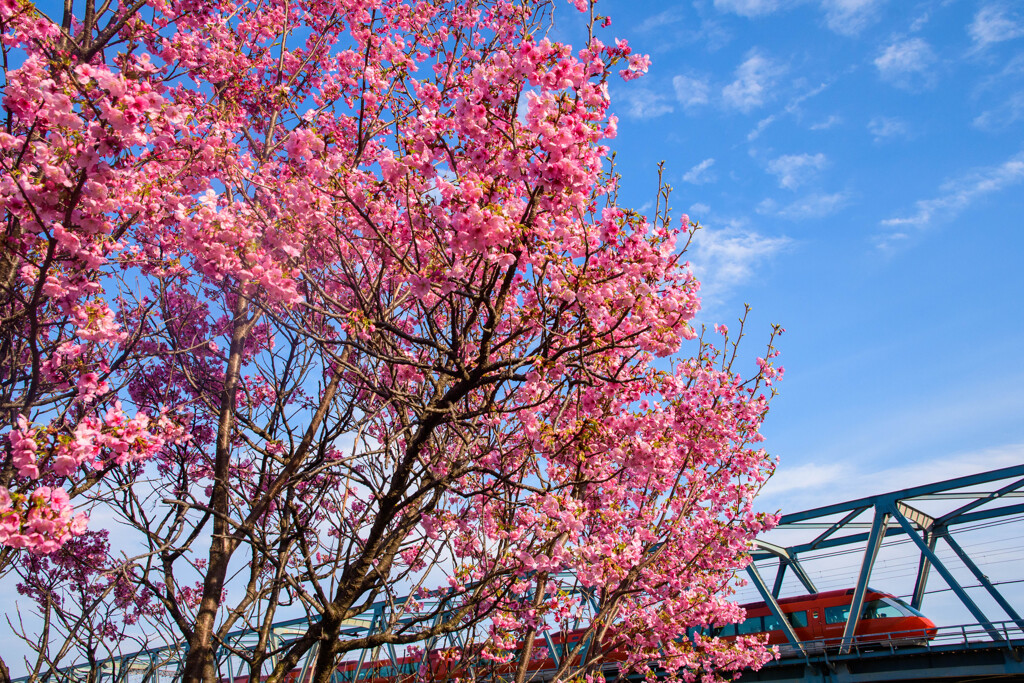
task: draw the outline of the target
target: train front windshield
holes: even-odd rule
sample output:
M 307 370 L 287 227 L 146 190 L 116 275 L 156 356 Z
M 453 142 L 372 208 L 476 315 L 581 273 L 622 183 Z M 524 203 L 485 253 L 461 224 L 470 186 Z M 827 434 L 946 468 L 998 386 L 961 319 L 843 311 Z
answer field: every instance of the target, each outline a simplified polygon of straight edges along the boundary
M 904 616 L 912 616 L 925 617 L 924 614 L 899 598 L 892 597 L 890 598 L 884 598 L 885 601 L 891 604 L 898 606 L 904 612 Z

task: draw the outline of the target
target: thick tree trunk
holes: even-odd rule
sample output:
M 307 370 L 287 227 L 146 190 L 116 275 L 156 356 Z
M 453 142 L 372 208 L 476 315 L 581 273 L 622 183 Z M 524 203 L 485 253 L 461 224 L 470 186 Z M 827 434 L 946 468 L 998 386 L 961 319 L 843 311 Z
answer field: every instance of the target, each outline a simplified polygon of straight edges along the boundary
M 245 341 L 256 319 L 247 319 L 249 301 L 240 295 L 234 314 L 231 346 L 222 390 L 214 469 L 214 481 L 209 505 L 213 511 L 213 530 L 201 601 L 189 647 L 183 678 L 186 683 L 217 683 L 217 670 L 214 655 L 213 635 L 217 613 L 221 602 L 229 563 L 234 549 L 228 524 L 229 512 L 229 471 L 236 399 Z
M 340 630 L 340 622 L 331 622 L 325 628 L 321 639 L 314 670 L 314 677 L 312 683 L 329 683 L 335 670 L 335 661 L 337 657 L 337 647 Z
M 514 683 L 526 683 L 530 661 L 533 655 L 534 640 L 537 634 L 537 627 L 530 627 L 524 637 L 523 643 L 518 654 L 518 660 L 515 675 L 513 679 Z M 538 609 L 544 602 L 547 580 L 547 572 L 541 572 L 536 577 L 537 586 L 535 592 L 533 603 L 534 609 Z

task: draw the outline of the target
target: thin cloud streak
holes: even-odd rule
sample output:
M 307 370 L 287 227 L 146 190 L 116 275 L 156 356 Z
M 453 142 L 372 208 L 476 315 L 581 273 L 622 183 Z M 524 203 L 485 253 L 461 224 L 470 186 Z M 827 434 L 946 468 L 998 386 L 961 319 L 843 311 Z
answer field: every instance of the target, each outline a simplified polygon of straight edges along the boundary
M 972 125 L 979 129 L 987 131 L 998 131 L 1007 128 L 1018 121 L 1024 119 L 1024 90 L 1012 93 L 1007 100 L 997 107 L 986 111 L 974 118 Z
M 874 137 L 874 142 L 882 142 L 894 138 L 902 138 L 909 137 L 910 129 L 905 121 L 897 117 L 876 116 L 872 118 L 868 125 L 868 130 Z
M 969 475 L 1018 464 L 1024 456 L 1024 444 L 1009 444 L 967 453 L 960 453 L 940 461 L 932 462 L 925 469 L 918 463 L 897 466 L 880 470 L 869 467 L 858 469 L 847 463 L 833 463 L 825 464 L 811 463 L 790 467 L 782 460 L 774 475 L 765 486 L 759 498 L 760 505 L 775 503 L 780 495 L 792 502 L 784 511 L 795 512 L 809 505 L 837 503 L 862 497 Z M 900 482 L 896 484 L 886 485 L 886 482 Z
M 723 12 L 729 12 L 750 18 L 770 14 L 790 4 L 777 0 L 715 0 L 714 3 L 715 8 Z
M 809 126 L 810 130 L 816 131 L 823 130 L 827 130 L 843 122 L 843 119 L 836 115 L 830 115 L 824 120 Z
M 940 188 L 941 195 L 931 199 L 920 200 L 915 203 L 916 211 L 912 216 L 888 218 L 880 223 L 884 226 L 900 228 L 906 226 L 918 228 L 926 227 L 939 217 L 945 220 L 953 219 L 973 203 L 986 195 L 1000 191 L 1024 180 L 1024 152 L 1020 152 L 1001 164 L 974 170 L 957 179 L 944 183 Z M 901 237 L 897 234 L 891 237 Z
M 674 6 L 646 18 L 634 28 L 637 32 L 644 33 L 660 29 L 664 29 L 675 25 L 684 22 L 686 18 L 686 14 L 682 6 Z
M 843 191 L 829 194 L 819 193 L 812 194 L 795 201 L 777 212 L 780 217 L 795 220 L 822 218 L 833 214 L 848 204 L 851 198 L 851 193 Z
M 801 104 L 807 100 L 819 94 L 826 89 L 829 85 L 828 83 L 821 83 L 816 87 L 796 97 L 789 101 L 780 113 L 776 114 L 772 114 L 758 121 L 756 127 L 749 132 L 747 136 L 747 141 L 752 142 L 758 138 L 768 127 L 772 125 L 783 115 L 790 115 L 799 116 L 801 112 Z M 830 120 L 837 118 L 830 116 Z
M 777 118 L 777 116 L 773 114 L 760 120 L 755 128 L 750 131 L 747 136 L 747 141 L 752 142 L 758 138 L 764 130 L 768 128 Z
M 825 12 L 826 25 L 833 31 L 843 35 L 853 36 L 858 34 L 877 19 L 879 9 L 885 0 L 824 0 L 822 6 Z
M 715 177 L 713 173 L 708 170 L 715 164 L 715 158 L 708 158 L 693 167 L 682 176 L 683 181 L 692 184 L 703 184 L 714 181 Z
M 842 35 L 855 36 L 878 18 L 879 10 L 886 0 L 820 0 L 819 7 L 824 14 L 825 24 L 831 30 Z M 752 19 L 762 17 L 781 11 L 789 10 L 806 3 L 802 0 L 714 0 L 714 8 L 721 12 L 730 13 Z

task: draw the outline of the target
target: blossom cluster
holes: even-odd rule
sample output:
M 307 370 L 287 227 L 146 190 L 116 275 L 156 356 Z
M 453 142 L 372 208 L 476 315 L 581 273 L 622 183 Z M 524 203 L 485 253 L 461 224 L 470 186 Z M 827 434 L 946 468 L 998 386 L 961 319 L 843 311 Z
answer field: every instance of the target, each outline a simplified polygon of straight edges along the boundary
M 29 496 L 11 492 L 5 487 L 0 486 L 0 544 L 44 554 L 56 551 L 70 538 L 81 534 L 85 531 L 88 520 L 85 514 L 75 514 L 67 492 L 61 487 L 38 486 Z

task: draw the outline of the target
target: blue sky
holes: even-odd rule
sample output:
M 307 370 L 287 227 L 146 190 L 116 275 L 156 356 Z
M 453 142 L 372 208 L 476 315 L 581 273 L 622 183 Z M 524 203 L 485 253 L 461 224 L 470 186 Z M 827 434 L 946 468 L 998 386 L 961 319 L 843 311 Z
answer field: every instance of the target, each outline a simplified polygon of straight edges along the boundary
M 1024 296 L 1022 216 L 1024 205 L 1024 6 L 999 0 L 709 0 L 662 2 L 603 0 L 598 7 L 613 18 L 612 32 L 654 59 L 647 78 L 612 84 L 613 107 L 621 119 L 615 146 L 624 183 L 623 202 L 641 208 L 654 197 L 657 161 L 665 160 L 676 213 L 686 212 L 705 226 L 689 256 L 704 283 L 703 323 L 734 321 L 745 302 L 753 305 L 747 351 L 754 356 L 773 321 L 788 329 L 781 342 L 787 375 L 765 428 L 767 446 L 783 463 L 762 498 L 764 508 L 791 511 L 1024 461 L 1024 317 L 1018 305 Z M 562 38 L 575 43 L 582 38 L 565 29 Z
M 1024 276 L 1021 272 L 1024 243 L 1024 6 L 1010 0 L 688 0 L 680 2 L 601 0 L 599 9 L 613 17 L 612 32 L 653 57 L 650 75 L 638 81 L 612 83 L 613 106 L 621 120 L 615 144 L 625 203 L 641 209 L 655 197 L 657 162 L 665 160 L 676 213 L 687 213 L 704 225 L 689 256 L 705 287 L 701 322 L 733 324 L 746 302 L 753 306 L 746 349 L 749 359 L 758 355 L 774 321 L 788 329 L 780 342 L 787 374 L 764 430 L 767 448 L 782 461 L 760 502 L 764 509 L 789 511 L 1024 462 Z M 558 37 L 579 46 L 583 38 L 570 27 L 571 7 L 558 3 Z

